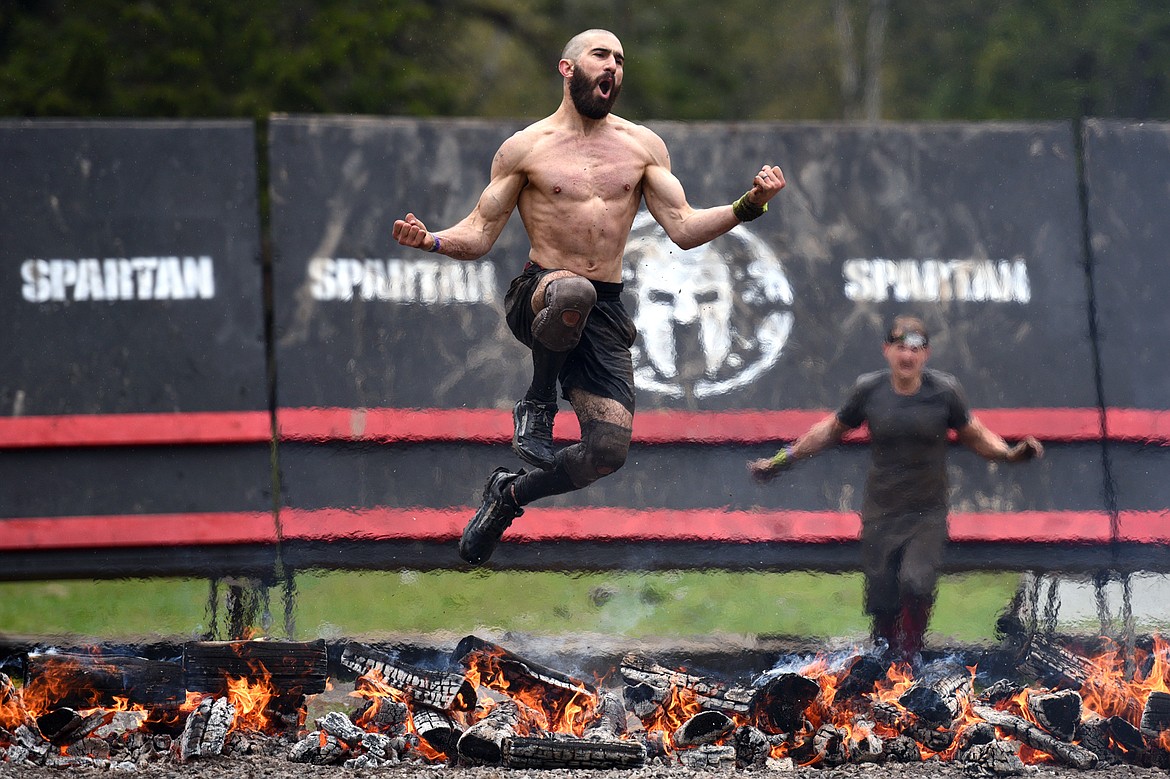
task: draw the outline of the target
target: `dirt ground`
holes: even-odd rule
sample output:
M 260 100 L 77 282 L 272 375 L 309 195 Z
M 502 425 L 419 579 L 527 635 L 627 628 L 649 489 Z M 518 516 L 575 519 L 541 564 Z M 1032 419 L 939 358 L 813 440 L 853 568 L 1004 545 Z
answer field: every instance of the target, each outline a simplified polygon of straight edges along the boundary
M 701 771 L 682 768 L 649 767 L 635 770 L 602 771 L 574 769 L 539 770 L 478 767 L 474 768 L 453 768 L 405 765 L 376 769 L 349 770 L 335 766 L 316 766 L 294 763 L 280 757 L 249 756 L 234 758 L 216 758 L 184 765 L 164 763 L 147 767 L 127 775 L 184 779 L 344 779 L 350 777 L 378 776 L 384 779 L 696 779 L 702 777 L 769 777 L 803 779 L 969 779 L 960 766 L 945 763 L 858 765 L 831 769 L 797 768 L 792 771 Z M 1088 771 L 1042 766 L 1029 768 L 1028 776 L 1038 779 L 1049 777 L 1078 777 L 1084 779 L 1164 779 L 1168 771 L 1127 766 L 1116 766 Z M 110 774 L 109 769 L 57 769 L 15 766 L 0 763 L 0 779 L 61 779 L 65 776 L 95 777 Z

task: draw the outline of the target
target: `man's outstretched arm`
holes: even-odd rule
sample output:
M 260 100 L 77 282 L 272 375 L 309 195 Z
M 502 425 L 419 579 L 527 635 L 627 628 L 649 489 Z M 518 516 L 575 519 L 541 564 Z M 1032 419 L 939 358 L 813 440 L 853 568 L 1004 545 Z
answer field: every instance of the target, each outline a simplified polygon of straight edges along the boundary
M 1014 446 L 1009 446 L 1003 438 L 988 428 L 973 415 L 967 424 L 957 431 L 958 440 L 984 458 L 990 460 L 1000 460 L 1010 462 L 1019 462 L 1042 456 L 1044 452 L 1042 444 L 1030 434 Z
M 490 181 L 470 214 L 452 227 L 433 233 L 412 212 L 393 224 L 392 235 L 399 244 L 431 252 L 435 252 L 460 260 L 475 260 L 485 255 L 492 247 L 504 228 L 516 204 L 526 180 L 519 166 L 525 150 L 514 135 L 500 147 L 493 162 Z
M 737 203 L 696 210 L 687 202 L 683 186 L 670 169 L 669 157 L 664 143 L 655 134 L 647 141 L 653 161 L 646 169 L 643 184 L 643 194 L 648 209 L 674 243 L 684 249 L 690 249 L 703 244 L 727 232 L 737 225 L 763 214 L 768 203 L 786 184 L 782 171 L 778 166 L 764 165 L 753 179 L 752 186 Z
M 762 481 L 768 481 L 793 464 L 796 460 L 812 456 L 840 440 L 848 429 L 839 419 L 835 413 L 831 413 L 812 426 L 807 432 L 798 438 L 795 442 L 780 449 L 773 457 L 754 460 L 748 463 L 748 470 L 755 479 Z

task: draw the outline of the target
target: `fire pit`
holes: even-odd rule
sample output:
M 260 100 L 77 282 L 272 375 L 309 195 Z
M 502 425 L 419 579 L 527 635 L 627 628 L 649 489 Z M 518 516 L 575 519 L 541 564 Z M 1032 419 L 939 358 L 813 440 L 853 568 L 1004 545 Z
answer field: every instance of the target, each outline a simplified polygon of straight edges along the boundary
M 408 774 L 499 776 L 502 771 L 603 771 L 624 776 L 821 772 L 915 776 L 1000 776 L 1107 771 L 1110 775 L 1163 774 L 1170 764 L 1170 646 L 1154 635 L 1125 658 L 1109 644 L 1084 645 L 1037 634 L 1011 653 L 1010 673 L 994 679 L 958 654 L 936 658 L 916 669 L 863 650 L 793 654 L 746 679 L 674 667 L 644 653 L 628 652 L 603 679 L 583 679 L 473 635 L 424 665 L 391 648 L 354 642 L 327 647 L 325 642 L 191 642 L 175 659 L 163 660 L 99 651 L 27 652 L 21 679 L 0 674 L 0 776 L 55 776 L 79 770 L 234 776 L 261 771 L 270 776 L 372 769 Z

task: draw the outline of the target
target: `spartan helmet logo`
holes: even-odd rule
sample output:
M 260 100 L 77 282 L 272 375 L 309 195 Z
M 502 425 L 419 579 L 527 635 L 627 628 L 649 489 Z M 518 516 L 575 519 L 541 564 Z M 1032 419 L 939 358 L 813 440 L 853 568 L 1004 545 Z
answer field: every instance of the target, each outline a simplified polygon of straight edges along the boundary
M 645 210 L 636 217 L 626 251 L 626 283 L 635 295 L 634 320 L 642 339 L 633 349 L 636 387 L 670 397 L 691 400 L 720 395 L 752 382 L 776 363 L 792 327 L 792 291 L 777 256 L 768 246 L 742 226 L 701 247 L 683 251 L 673 244 Z

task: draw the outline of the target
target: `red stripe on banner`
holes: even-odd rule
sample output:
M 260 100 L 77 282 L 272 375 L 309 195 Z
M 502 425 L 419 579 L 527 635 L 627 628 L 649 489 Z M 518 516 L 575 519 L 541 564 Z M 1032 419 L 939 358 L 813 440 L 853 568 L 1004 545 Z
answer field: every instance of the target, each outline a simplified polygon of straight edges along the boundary
M 616 508 L 529 508 L 508 532 L 508 539 L 521 542 L 682 542 L 826 544 L 855 541 L 859 533 L 859 517 L 852 513 L 793 511 L 747 512 L 712 509 L 674 510 L 628 510 Z M 276 543 L 277 531 L 272 515 L 260 512 L 133 515 L 0 519 L 0 551 L 24 551 L 81 548 L 263 544 Z M 412 541 L 445 543 L 459 538 L 473 508 L 447 509 L 283 509 L 280 514 L 280 537 L 285 540 L 330 542 L 353 541 Z M 1111 540 L 1111 521 L 1105 512 L 1051 511 L 1047 512 L 953 513 L 949 523 L 951 541 L 962 543 L 1108 544 Z M 1121 512 L 1118 542 L 1170 544 L 1170 523 L 1166 512 Z
M 0 418 L 0 448 L 266 443 L 271 439 L 269 415 L 264 411 L 70 415 Z M 283 441 L 373 441 L 380 442 L 471 441 L 496 444 L 509 442 L 513 431 L 510 411 L 494 409 L 413 409 L 283 408 L 278 411 L 278 434 Z M 634 441 L 643 444 L 755 444 L 795 439 L 830 411 L 813 410 L 700 412 L 678 411 L 649 411 L 635 414 Z M 1091 441 L 1101 439 L 1101 416 L 1094 408 L 981 409 L 975 412 L 990 428 L 1011 441 L 1030 434 L 1047 441 Z M 1110 409 L 1107 416 L 1108 440 L 1170 445 L 1170 412 L 1132 409 Z M 576 441 L 581 434 L 576 416 L 566 408 L 558 414 L 554 435 L 561 442 Z M 864 428 L 847 434 L 846 441 L 864 442 L 867 438 Z
M 277 540 L 276 526 L 272 514 L 265 512 L 225 512 L 170 514 L 92 516 L 0 519 L 0 551 L 21 551 L 87 548 L 111 548 L 165 546 L 227 545 L 248 543 L 271 544 Z
M 69 415 L 0 418 L 0 448 L 36 448 L 41 447 L 245 443 L 270 442 L 272 437 L 270 416 L 267 411 L 243 411 L 239 412 L 217 412 Z
M 1119 513 L 1119 540 L 1128 542 L 1162 544 L 1170 543 L 1170 511 L 1124 511 Z
M 368 440 L 389 442 L 438 441 L 475 441 L 498 443 L 510 441 L 512 433 L 511 412 L 480 409 L 390 409 L 286 408 L 278 409 L 278 428 L 282 440 L 306 441 L 345 440 Z M 645 444 L 687 443 L 744 444 L 793 440 L 831 411 L 813 410 L 701 412 L 675 411 L 651 411 L 635 414 L 633 441 Z M 1031 433 L 1044 440 L 1069 441 L 1100 440 L 1101 421 L 1098 409 L 1038 409 L 981 409 L 975 413 L 983 422 L 1005 437 L 1015 440 Z M 554 431 L 558 441 L 575 441 L 580 434 L 576 416 L 565 408 L 558 414 Z M 863 441 L 867 439 L 864 429 L 847 434 L 846 440 Z M 1170 412 L 1147 412 L 1166 415 L 1164 426 L 1170 432 Z M 1149 440 L 1148 431 L 1143 433 L 1142 440 Z

